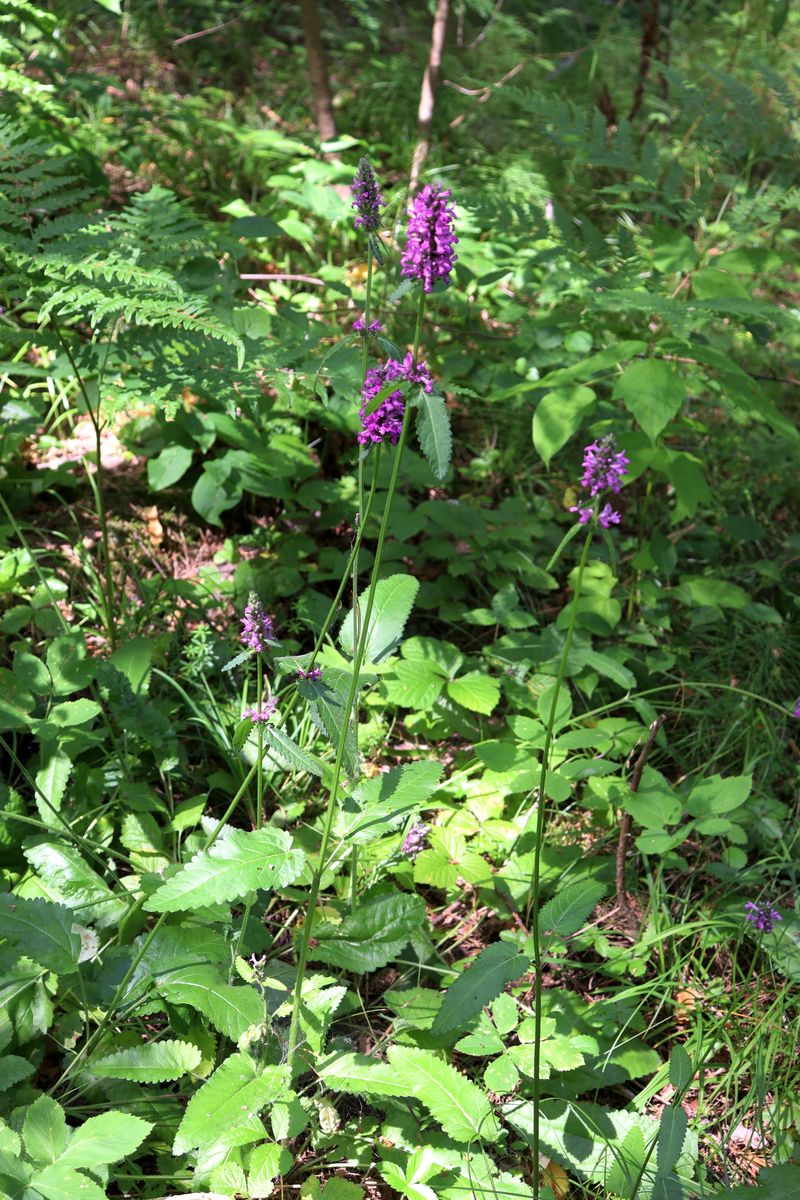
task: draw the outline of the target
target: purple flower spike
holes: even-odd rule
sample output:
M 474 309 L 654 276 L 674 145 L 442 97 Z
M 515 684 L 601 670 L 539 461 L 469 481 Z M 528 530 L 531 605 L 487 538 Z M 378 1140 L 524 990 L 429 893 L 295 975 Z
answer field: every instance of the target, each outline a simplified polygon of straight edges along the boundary
M 609 489 L 616 493 L 620 491 L 622 478 L 626 472 L 630 461 L 626 453 L 617 450 L 616 443 L 613 433 L 585 448 L 583 464 L 584 472 L 581 482 L 582 486 L 588 489 L 592 497 L 605 490 Z
M 359 333 L 372 333 L 376 334 L 382 332 L 382 325 L 377 320 L 370 323 L 366 329 L 363 315 L 359 315 L 353 322 L 353 331 Z
M 408 857 L 414 857 L 424 849 L 427 842 L 427 838 L 429 831 L 429 826 L 423 822 L 416 822 L 409 830 L 402 844 L 401 852 Z
M 300 680 L 305 680 L 315 682 L 320 680 L 322 676 L 322 668 L 315 666 L 306 671 L 298 668 L 296 672 L 296 678 Z
M 277 700 L 274 698 L 269 698 L 263 702 L 260 710 L 255 707 L 248 707 L 242 717 L 247 718 L 253 723 L 266 722 L 275 714 L 277 706 Z
M 386 205 L 370 163 L 364 158 L 360 158 L 357 173 L 353 181 L 352 188 L 353 201 L 351 207 L 359 213 L 354 220 L 354 225 L 362 228 L 370 234 L 381 228 L 380 209 Z
M 759 932 L 768 933 L 772 931 L 776 923 L 782 921 L 781 915 L 769 903 L 755 902 L 747 902 L 745 906 L 746 918 Z
M 613 524 L 619 524 L 621 519 L 619 513 L 613 510 L 610 504 L 606 503 L 604 507 L 598 515 L 598 521 L 601 527 L 607 529 Z
M 360 411 L 362 430 L 358 435 L 359 444 L 379 444 L 388 438 L 392 445 L 396 445 L 401 435 L 405 406 L 403 392 L 399 389 L 391 392 L 372 413 L 367 414 L 366 410 L 372 400 L 393 380 L 405 380 L 420 386 L 428 393 L 433 390 L 433 380 L 423 359 L 414 366 L 413 357 L 409 352 L 402 362 L 391 358 L 383 365 L 370 369 L 367 373 L 362 391 L 362 405 Z
M 253 591 L 249 596 L 242 620 L 241 642 L 247 648 L 259 653 L 265 652 L 267 645 L 276 643 L 272 619 L 265 613 L 260 600 Z
M 402 257 L 402 275 L 421 280 L 426 293 L 431 292 L 434 284 L 439 278 L 448 282 L 456 259 L 453 247 L 458 241 L 454 231 L 455 209 L 453 204 L 448 204 L 451 192 L 436 185 L 426 185 L 412 203 L 408 223 L 406 245 Z

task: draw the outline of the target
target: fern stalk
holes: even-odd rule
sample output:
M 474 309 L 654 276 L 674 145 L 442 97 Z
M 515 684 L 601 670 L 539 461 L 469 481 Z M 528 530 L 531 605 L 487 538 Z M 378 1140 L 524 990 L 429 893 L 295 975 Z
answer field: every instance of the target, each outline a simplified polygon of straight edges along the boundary
M 540 1142 L 541 1065 L 542 1015 L 541 1009 L 543 964 L 538 916 L 541 874 L 541 854 L 545 829 L 547 772 L 561 687 L 563 682 L 575 627 L 584 573 L 592 540 L 593 528 L 590 524 L 584 543 L 579 564 L 569 623 L 557 673 L 546 729 L 539 784 L 533 870 L 525 911 L 526 924 L 530 925 L 532 913 L 533 919 L 532 929 L 534 988 L 533 1129 L 532 1134 L 533 1178 L 533 1200 L 539 1200 L 540 1190 L 539 1148 Z
M 301 933 L 288 1046 L 288 1066 L 291 1079 L 298 1039 L 302 984 L 306 969 L 313 919 L 317 904 L 330 840 L 344 758 L 349 722 L 346 718 L 343 722 L 337 747 L 330 790 L 327 801 L 317 867 L 313 874 L 306 917 Z M 366 651 L 366 645 L 390 514 L 399 476 L 399 470 L 410 424 L 411 405 L 406 402 L 400 436 L 397 444 L 371 572 L 363 624 L 355 646 L 351 681 L 345 708 L 347 714 L 353 711 L 358 690 L 358 682 Z M 420 294 L 412 355 L 413 363 L 417 362 L 426 295 L 423 289 Z

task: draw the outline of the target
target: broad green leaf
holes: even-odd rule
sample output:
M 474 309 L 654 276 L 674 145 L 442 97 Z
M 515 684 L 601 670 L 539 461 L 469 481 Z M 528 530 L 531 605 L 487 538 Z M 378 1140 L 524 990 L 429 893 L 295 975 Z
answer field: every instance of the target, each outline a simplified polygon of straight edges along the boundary
M 397 650 L 419 589 L 419 582 L 411 575 L 398 574 L 378 581 L 366 639 L 365 662 L 377 664 Z M 339 636 L 339 643 L 346 653 L 353 655 L 353 613 L 352 608 L 343 622 Z M 366 613 L 367 593 L 363 592 L 358 600 L 362 616 Z
M 448 1063 L 438 1058 L 430 1051 L 394 1045 L 389 1052 L 389 1061 L 400 1079 L 405 1082 L 407 1091 L 423 1104 L 446 1133 L 457 1142 L 469 1142 L 478 1138 L 490 1144 L 499 1134 L 499 1127 L 488 1100 L 483 1091 Z
M 226 1059 L 190 1099 L 176 1134 L 172 1154 L 183 1154 L 193 1149 L 216 1142 L 239 1125 L 246 1125 L 271 1101 L 288 1098 L 285 1069 L 277 1066 L 261 1067 L 249 1054 L 235 1053 Z
M 534 387 L 559 388 L 568 383 L 590 381 L 597 372 L 604 371 L 647 350 L 647 343 L 640 340 L 622 340 L 570 366 L 549 373 L 540 381 L 515 386 L 511 391 L 530 390 Z
M 494 710 L 500 700 L 500 687 L 498 681 L 480 671 L 471 671 L 448 682 L 446 689 L 450 698 L 470 711 L 487 715 Z
M 274 758 L 282 765 L 289 769 L 306 772 L 320 778 L 324 773 L 324 766 L 318 758 L 302 748 L 280 728 L 265 723 L 263 730 L 265 738 Z
M 110 1111 L 90 1118 L 74 1131 L 65 1150 L 59 1158 L 59 1165 L 74 1168 L 93 1168 L 106 1164 L 114 1163 L 134 1152 L 153 1128 L 153 1124 L 129 1113 Z
M 163 884 L 144 904 L 148 911 L 165 912 L 186 911 L 217 903 L 236 900 L 257 889 L 267 890 L 282 887 L 294 881 L 303 869 L 303 852 L 291 849 L 291 836 L 284 831 L 270 826 L 256 831 L 236 830 L 208 850 L 199 851 L 182 869 Z
M 219 971 L 208 965 L 198 964 L 184 966 L 157 978 L 156 987 L 160 995 L 171 1004 L 187 1005 L 205 1015 L 216 1030 L 235 1042 L 249 1027 L 263 1023 L 266 1015 L 265 1002 L 254 988 L 244 985 L 231 985 L 226 982 Z
M 716 774 L 697 783 L 693 788 L 686 802 L 687 811 L 694 817 L 706 817 L 732 811 L 745 803 L 752 789 L 752 774 L 726 777 Z
M 569 440 L 580 427 L 583 417 L 595 404 L 595 393 L 587 386 L 573 385 L 550 391 L 539 400 L 533 418 L 533 445 L 548 468 L 552 458 Z
M 615 384 L 614 395 L 620 397 L 651 441 L 655 442 L 658 436 L 680 409 L 686 394 L 685 385 L 675 366 L 661 359 L 647 358 L 629 364 Z
M 36 961 L 43 967 L 60 975 L 67 975 L 76 971 L 81 948 L 80 935 L 71 931 L 76 918 L 71 910 L 63 905 L 38 898 L 29 900 L 10 893 L 0 894 L 0 936 L 7 938 L 20 947 L 21 951 Z
M 148 461 L 147 468 L 148 483 L 152 490 L 157 491 L 169 488 L 180 480 L 191 465 L 193 456 L 192 448 L 176 444 L 172 444 L 164 447 L 158 455 Z
M 543 906 L 538 915 L 538 925 L 541 933 L 564 937 L 574 934 L 583 926 L 607 890 L 604 884 L 584 880 L 565 886 Z
M 384 677 L 383 686 L 390 702 L 401 707 L 424 711 L 432 709 L 445 685 L 445 680 L 436 665 L 421 661 L 409 661 L 401 660 L 392 665 L 391 673 Z
M 243 237 L 249 239 L 274 238 L 284 236 L 284 231 L 278 224 L 269 217 L 255 215 L 239 217 L 231 223 L 231 233 L 236 237 Z
M 436 791 L 442 771 L 442 764 L 432 761 L 421 761 L 392 769 L 369 780 L 360 782 L 354 790 L 352 797 L 344 801 L 336 815 L 334 827 L 335 836 L 351 845 L 367 844 L 381 836 L 421 807 Z
M 58 1103 L 44 1094 L 37 1098 L 26 1111 L 22 1132 L 26 1155 L 32 1162 L 47 1164 L 55 1163 L 67 1145 L 67 1128 L 64 1110 Z
M 277 1177 L 285 1175 L 291 1170 L 294 1160 L 288 1150 L 276 1144 L 267 1142 L 255 1147 L 250 1153 L 247 1160 L 248 1182 L 246 1195 L 254 1200 L 270 1197 L 274 1190 L 274 1181 Z
M 207 462 L 192 491 L 192 503 L 195 509 L 205 521 L 213 525 L 222 526 L 221 514 L 233 507 L 241 500 L 244 490 L 240 473 L 226 456 Z
M 763 1169 L 759 1172 L 755 1186 L 749 1183 L 740 1185 L 731 1189 L 725 1193 L 725 1200 L 796 1200 L 800 1183 L 800 1167 L 792 1163 Z
M 376 970 L 387 965 L 408 943 L 423 924 L 426 906 L 422 897 L 386 888 L 380 887 L 365 894 L 358 906 L 337 925 L 324 924 L 314 928 L 314 945 L 308 954 L 311 959 L 325 962 L 352 972 L 363 973 Z
M 202 1055 L 200 1049 L 191 1043 L 174 1040 L 166 1040 L 159 1042 L 130 1047 L 89 1062 L 88 1069 L 93 1075 L 104 1078 L 124 1079 L 136 1082 L 161 1083 L 178 1079 L 183 1075 L 195 1071 L 201 1062 Z
M 46 1200 L 105 1200 L 106 1191 L 88 1176 L 59 1161 L 57 1164 L 49 1165 L 34 1175 L 30 1183 L 36 1190 L 31 1194 L 43 1196 Z M 31 1193 L 27 1192 L 23 1194 L 27 1198 Z
M 72 762 L 63 751 L 54 743 L 42 743 L 42 764 L 36 775 L 35 799 L 40 818 L 49 829 L 63 828 L 63 822 L 56 816 L 60 811 L 67 784 L 72 768 Z
M 691 576 L 685 575 L 680 577 L 680 586 L 675 591 L 675 595 L 681 602 L 697 606 L 742 609 L 750 603 L 750 596 L 742 587 L 724 580 L 706 576 Z
M 26 860 L 37 870 L 38 883 L 49 899 L 58 901 L 73 910 L 80 910 L 76 915 L 82 924 L 94 923 L 103 928 L 116 924 L 127 909 L 129 903 L 120 896 L 113 894 L 103 878 L 86 863 L 77 849 L 62 842 L 40 842 L 23 850 Z
M 358 774 L 358 745 L 347 702 L 352 681 L 352 672 L 336 668 L 327 668 L 320 680 L 302 680 L 298 687 L 299 694 L 307 701 L 312 719 L 318 730 L 328 738 L 332 746 L 338 746 L 345 728 L 345 765 L 349 775 Z
M 657 1150 L 657 1165 L 659 1174 L 666 1175 L 673 1171 L 682 1151 L 688 1127 L 688 1120 L 687 1115 L 681 1107 L 669 1105 L 663 1109 L 659 1124 Z
M 427 393 L 420 388 L 417 415 L 417 432 L 421 449 L 434 475 L 441 480 L 445 478 L 450 464 L 452 453 L 452 436 L 449 416 L 443 396 L 433 393 Z
M 432 1030 L 433 1035 L 444 1035 L 466 1024 L 494 999 L 501 994 L 506 984 L 516 980 L 527 970 L 530 963 L 529 957 L 520 953 L 518 947 L 508 942 L 498 942 L 483 949 L 468 968 L 448 987 L 441 1007 L 433 1023 Z
M 409 1093 L 407 1084 L 399 1079 L 396 1071 L 388 1064 L 377 1059 L 361 1054 L 342 1051 L 319 1063 L 316 1069 L 328 1088 L 334 1091 L 370 1096 L 407 1097 Z
M 651 236 L 653 262 L 657 269 L 664 273 L 688 271 L 695 267 L 699 260 L 699 254 L 692 240 L 683 231 L 668 226 L 660 225 L 653 228 Z
M 17 1055 L 0 1056 L 0 1092 L 6 1091 L 18 1083 L 34 1074 L 36 1068 L 26 1059 Z

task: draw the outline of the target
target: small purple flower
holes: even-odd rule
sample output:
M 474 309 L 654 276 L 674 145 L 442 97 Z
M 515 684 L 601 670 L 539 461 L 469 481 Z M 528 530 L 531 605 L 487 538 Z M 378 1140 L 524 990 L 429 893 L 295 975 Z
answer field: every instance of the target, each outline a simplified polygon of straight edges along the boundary
M 358 169 L 352 185 L 353 200 L 351 206 L 358 214 L 354 220 L 354 225 L 363 227 L 368 233 L 373 233 L 381 227 L 380 209 L 386 204 L 372 169 L 367 159 L 360 158 Z
M 439 278 L 448 282 L 456 259 L 453 247 L 458 241 L 454 233 L 455 210 L 453 204 L 447 204 L 452 192 L 437 185 L 426 185 L 412 203 L 409 216 L 406 245 L 402 257 L 402 275 L 421 280 L 426 293 L 431 292 L 434 284 Z
M 769 903 L 759 902 L 747 902 L 745 906 L 746 918 L 759 932 L 768 933 L 772 931 L 776 923 L 782 921 L 782 917 Z
M 423 822 L 416 822 L 409 830 L 402 844 L 401 852 L 408 857 L 414 857 L 418 854 L 426 847 L 429 830 L 429 826 Z
M 621 519 L 619 513 L 615 511 L 609 503 L 606 503 L 604 507 L 598 515 L 598 521 L 601 527 L 607 529 L 613 524 L 619 524 Z
M 353 331 L 359 333 L 372 333 L 376 334 L 382 332 L 382 325 L 377 321 L 372 321 L 365 330 L 364 315 L 360 315 L 353 321 Z
M 581 485 L 588 489 L 592 497 L 605 490 L 609 489 L 616 493 L 620 492 L 622 476 L 626 473 L 630 461 L 624 451 L 617 451 L 615 436 L 611 433 L 599 441 L 591 444 L 585 448 L 583 464 L 584 470 Z
M 570 507 L 569 511 L 578 514 L 578 520 L 579 524 L 584 525 L 590 521 L 593 515 L 593 509 L 589 507 L 575 505 Z
M 359 444 L 381 444 L 387 437 L 394 446 L 401 436 L 405 406 L 403 392 L 399 389 L 391 392 L 372 413 L 367 414 L 366 410 L 373 399 L 393 380 L 404 380 L 420 386 L 428 393 L 433 390 L 433 380 L 423 359 L 414 365 L 412 353 L 408 353 L 402 363 L 395 359 L 389 359 L 383 365 L 370 369 L 367 373 L 362 391 L 362 405 L 360 411 L 362 429 L 358 436 Z
M 320 680 L 322 676 L 322 669 L 317 666 L 313 666 L 308 671 L 298 668 L 296 672 L 296 678 L 300 680 L 305 680 L 315 682 Z
M 795 718 L 800 719 L 800 697 L 795 701 L 794 714 Z
M 265 652 L 268 643 L 276 644 L 272 619 L 265 613 L 260 600 L 255 593 L 250 592 L 241 623 L 242 627 L 241 635 L 241 641 L 244 646 L 259 653 Z
M 264 700 L 260 710 L 254 706 L 246 709 L 243 715 L 243 719 L 247 717 L 252 723 L 267 722 L 274 714 L 277 707 L 277 700 L 273 697 Z

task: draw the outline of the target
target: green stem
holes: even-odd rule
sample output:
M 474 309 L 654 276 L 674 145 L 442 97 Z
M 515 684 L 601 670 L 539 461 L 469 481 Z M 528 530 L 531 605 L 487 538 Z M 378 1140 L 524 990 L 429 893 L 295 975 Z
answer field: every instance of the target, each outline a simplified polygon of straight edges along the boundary
M 324 819 L 318 862 L 313 874 L 308 900 L 307 914 L 301 933 L 288 1048 L 288 1064 L 291 1077 L 298 1042 L 302 983 L 305 975 L 312 926 L 327 856 L 344 758 L 349 722 L 345 719 L 338 743 Z M 395 452 L 371 574 L 361 635 L 355 647 L 351 682 L 345 708 L 348 715 L 353 709 L 358 691 L 359 677 L 366 650 L 366 645 L 393 498 L 396 490 L 400 466 L 410 424 L 411 406 L 406 403 L 401 432 Z M 416 364 L 426 296 L 423 290 L 420 294 L 412 361 Z
M 547 773 L 554 728 L 560 693 L 565 674 L 576 622 L 583 578 L 593 534 L 593 525 L 590 523 L 579 563 L 569 623 L 560 661 L 547 723 L 539 784 L 533 870 L 525 913 L 526 924 L 532 928 L 534 984 L 534 1013 L 533 1116 L 532 1151 L 533 1163 L 533 1200 L 539 1200 L 540 1192 L 539 1150 L 540 1138 L 542 991 L 543 966 L 538 915 L 540 890 L 541 856 L 545 826 Z M 533 925 L 529 925 L 533 913 Z
M 256 774 L 257 807 L 256 812 L 256 829 L 261 830 L 263 826 L 263 770 L 264 736 L 263 722 L 259 719 L 257 726 L 257 751 Z M 254 892 L 250 891 L 247 896 L 242 918 L 237 946 L 237 953 L 241 954 L 244 946 L 246 933 L 254 896 Z M 257 666 L 257 687 L 256 710 L 260 717 L 262 711 L 264 674 L 262 657 L 260 653 L 256 656 Z

